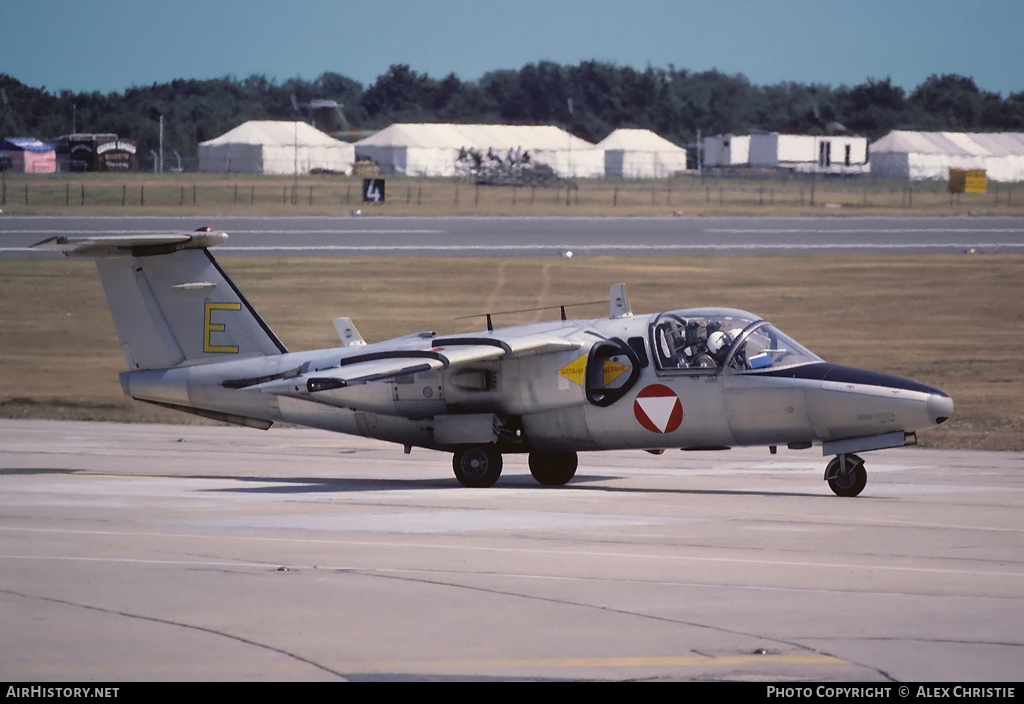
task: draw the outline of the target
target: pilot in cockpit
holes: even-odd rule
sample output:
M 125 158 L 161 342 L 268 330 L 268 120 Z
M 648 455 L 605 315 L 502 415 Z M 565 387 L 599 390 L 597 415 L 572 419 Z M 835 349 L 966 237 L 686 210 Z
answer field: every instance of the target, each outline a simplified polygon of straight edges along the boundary
M 709 335 L 707 344 L 709 353 L 715 361 L 718 367 L 724 366 L 728 357 L 730 349 L 735 341 L 740 335 L 742 331 L 737 328 L 726 332 L 717 331 Z M 730 367 L 737 369 L 747 369 L 748 365 L 745 352 L 746 345 L 745 341 L 733 354 L 729 363 Z
M 724 365 L 726 356 L 727 356 L 731 341 L 729 337 L 726 333 L 720 331 L 716 331 L 708 335 L 707 344 L 708 353 L 715 363 L 715 366 L 720 367 Z
M 714 368 L 718 365 L 712 356 L 708 354 L 707 343 L 710 335 L 719 328 L 719 323 L 693 320 L 689 320 L 681 331 L 680 342 L 683 359 L 680 367 L 699 368 Z

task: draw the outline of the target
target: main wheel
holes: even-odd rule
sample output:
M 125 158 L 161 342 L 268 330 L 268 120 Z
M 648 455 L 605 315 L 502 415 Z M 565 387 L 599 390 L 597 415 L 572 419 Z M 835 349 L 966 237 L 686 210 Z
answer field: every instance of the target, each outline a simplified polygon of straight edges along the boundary
M 532 475 L 539 484 L 547 486 L 561 486 L 571 480 L 575 473 L 578 465 L 578 460 L 576 452 L 531 452 L 529 456 L 529 466 Z
M 866 485 L 867 477 L 863 459 L 856 455 L 849 454 L 837 456 L 830 461 L 826 469 L 826 478 L 832 491 L 838 496 L 851 497 L 859 495 Z
M 503 463 L 501 453 L 494 444 L 483 444 L 461 446 L 453 455 L 453 467 L 456 478 L 462 486 L 477 488 L 486 488 L 492 486 L 500 477 Z

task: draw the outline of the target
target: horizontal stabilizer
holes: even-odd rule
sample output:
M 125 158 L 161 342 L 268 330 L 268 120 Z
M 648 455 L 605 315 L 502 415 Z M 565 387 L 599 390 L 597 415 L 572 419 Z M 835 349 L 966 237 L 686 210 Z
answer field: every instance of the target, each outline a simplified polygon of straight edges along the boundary
M 63 252 L 66 256 L 102 257 L 107 256 L 147 256 L 170 253 L 185 249 L 203 249 L 221 244 L 228 238 L 227 233 L 201 232 L 160 234 L 156 235 L 132 235 L 64 236 L 53 237 L 33 245 L 34 249 Z

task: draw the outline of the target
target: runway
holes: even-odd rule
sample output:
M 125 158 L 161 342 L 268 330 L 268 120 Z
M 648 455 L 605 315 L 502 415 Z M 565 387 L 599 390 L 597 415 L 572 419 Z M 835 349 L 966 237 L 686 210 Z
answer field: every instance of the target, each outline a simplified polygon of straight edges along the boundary
M 868 253 L 893 252 L 1024 252 L 1024 218 L 917 217 L 911 218 L 842 217 L 820 218 L 685 217 L 643 218 L 507 217 L 161 217 L 0 216 L 0 257 L 60 256 L 27 249 L 34 243 L 57 235 L 126 234 L 188 231 L 204 225 L 229 233 L 229 241 L 217 251 L 228 256 L 558 256 L 570 251 L 577 255 L 745 254 Z
M 544 488 L 532 482 L 524 457 L 508 456 L 502 480 L 491 490 L 458 487 L 447 455 L 314 431 L 0 420 L 0 609 L 4 632 L 0 679 L 18 681 L 515 679 L 837 681 L 1017 681 L 1024 663 L 1024 453 L 943 452 L 909 448 L 868 453 L 869 485 L 858 499 L 835 498 L 821 479 L 825 461 L 818 452 L 756 449 L 711 453 L 584 453 L 576 479 L 568 487 Z

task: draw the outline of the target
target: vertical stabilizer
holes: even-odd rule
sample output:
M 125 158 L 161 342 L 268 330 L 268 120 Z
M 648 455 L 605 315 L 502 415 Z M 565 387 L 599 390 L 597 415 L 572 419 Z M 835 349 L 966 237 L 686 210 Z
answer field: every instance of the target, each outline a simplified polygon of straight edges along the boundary
M 68 255 L 96 257 L 99 272 L 129 369 L 158 369 L 250 357 L 282 354 L 288 351 L 220 267 L 206 248 L 222 241 L 227 235 L 204 233 L 182 235 L 122 237 L 57 238 L 35 245 L 42 248 L 59 249 Z

